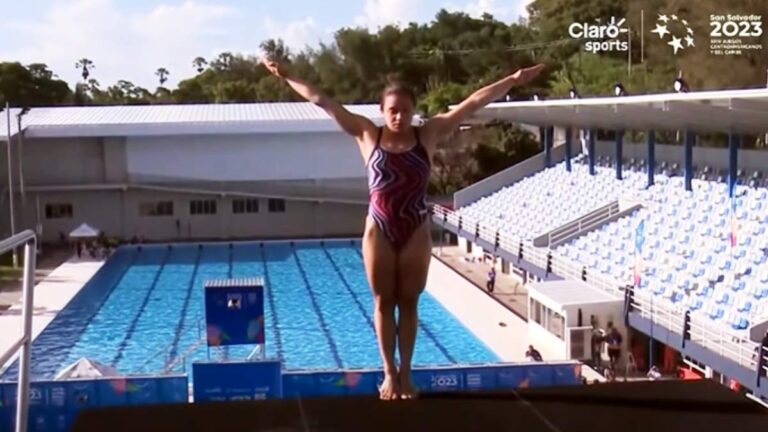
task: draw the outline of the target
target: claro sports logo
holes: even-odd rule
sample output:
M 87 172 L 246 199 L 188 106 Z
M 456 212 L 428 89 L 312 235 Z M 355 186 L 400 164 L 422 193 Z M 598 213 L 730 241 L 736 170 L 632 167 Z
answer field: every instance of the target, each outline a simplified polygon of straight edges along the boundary
M 606 24 L 599 23 L 595 24 L 585 23 L 572 23 L 568 29 L 569 34 L 573 39 L 588 40 L 585 44 L 585 51 L 594 53 L 614 51 L 627 51 L 629 45 L 627 40 L 620 40 L 620 36 L 629 30 L 623 26 L 627 19 L 623 18 L 617 21 L 616 17 L 611 17 L 610 21 Z

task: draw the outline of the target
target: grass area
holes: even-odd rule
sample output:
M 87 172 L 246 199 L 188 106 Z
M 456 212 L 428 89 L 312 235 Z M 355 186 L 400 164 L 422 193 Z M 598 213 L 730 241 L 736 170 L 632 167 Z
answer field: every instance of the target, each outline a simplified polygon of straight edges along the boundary
M 0 281 L 15 281 L 21 278 L 22 272 L 22 267 L 14 268 L 9 265 L 0 265 Z
M 11 269 L 13 265 L 13 256 L 12 252 L 6 252 L 0 256 L 0 269 L 6 268 Z M 22 247 L 18 249 L 17 254 L 18 264 L 19 268 L 23 267 L 24 248 Z
M 19 262 L 17 268 L 13 268 L 13 254 L 10 252 L 0 255 L 0 281 L 18 280 L 21 277 L 23 269 L 23 253 L 19 252 L 18 257 Z

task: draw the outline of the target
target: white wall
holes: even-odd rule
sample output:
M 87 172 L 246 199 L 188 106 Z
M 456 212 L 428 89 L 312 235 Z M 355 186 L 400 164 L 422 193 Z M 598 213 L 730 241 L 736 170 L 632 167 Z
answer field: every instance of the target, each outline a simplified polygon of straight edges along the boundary
M 58 241 L 59 232 L 68 233 L 82 223 L 87 223 L 98 227 L 111 235 L 120 233 L 124 224 L 128 221 L 124 214 L 121 193 L 104 191 L 102 192 L 91 192 L 87 194 L 72 192 L 65 192 L 50 194 L 27 194 L 26 200 L 16 199 L 16 232 L 26 229 L 34 229 L 38 221 L 38 196 L 39 198 L 39 217 L 44 229 L 43 236 L 43 241 Z M 51 219 L 45 219 L 45 208 L 48 203 L 72 204 L 73 210 L 73 218 Z M 7 221 L 7 217 L 3 217 L 0 221 L 0 231 L 4 236 L 9 234 L 10 230 Z M 8 204 L 6 199 L 2 207 L 2 215 L 8 215 Z
M 567 325 L 571 327 L 578 327 L 578 310 L 582 309 L 582 326 L 590 326 L 590 316 L 595 315 L 598 319 L 601 327 L 605 327 L 608 321 L 613 321 L 614 325 L 621 330 L 623 330 L 623 300 L 616 300 L 616 301 L 597 303 L 591 303 L 579 305 L 567 305 L 564 309 L 568 317 Z
M 68 233 L 81 223 L 86 222 L 104 231 L 107 235 L 129 238 L 135 235 L 149 240 L 194 239 L 225 239 L 311 237 L 358 235 L 362 234 L 367 207 L 360 205 L 285 201 L 285 213 L 269 212 L 267 199 L 259 199 L 259 213 L 233 214 L 232 197 L 129 190 L 130 191 L 66 192 L 28 194 L 25 202 L 16 199 L 16 232 L 26 228 L 34 229 L 38 220 L 37 207 L 37 196 L 40 202 L 40 219 L 43 225 L 43 240 L 47 242 L 58 241 L 59 232 Z M 139 209 L 140 202 L 173 201 L 174 210 L 173 216 L 140 216 Z M 73 205 L 73 217 L 65 219 L 45 219 L 45 206 L 49 203 L 64 203 Z M 214 199 L 217 203 L 217 213 L 213 215 L 190 215 L 190 201 L 199 199 Z M 4 237 L 10 234 L 7 199 L 0 207 L 0 233 Z M 178 218 L 181 228 L 181 237 L 177 233 L 176 222 Z
M 180 179 L 222 181 L 317 179 L 363 177 L 365 173 L 363 160 L 357 145 L 353 139 L 341 133 L 330 132 L 310 134 L 272 134 L 217 136 L 159 137 L 128 138 L 126 148 L 127 170 L 130 176 L 150 176 L 175 182 Z
M 93 183 L 104 182 L 106 174 L 106 169 L 104 161 L 104 147 L 101 139 L 95 138 L 71 138 L 67 139 L 24 139 L 22 154 L 24 178 L 27 184 Z M 14 139 L 13 156 L 15 179 L 18 174 L 18 143 Z M 4 162 L 0 167 L 3 176 L 7 179 L 7 166 Z
M 532 320 L 528 320 L 528 335 L 529 339 L 536 349 L 541 353 L 544 360 L 566 360 L 569 356 L 567 352 L 565 340 L 560 339 Z

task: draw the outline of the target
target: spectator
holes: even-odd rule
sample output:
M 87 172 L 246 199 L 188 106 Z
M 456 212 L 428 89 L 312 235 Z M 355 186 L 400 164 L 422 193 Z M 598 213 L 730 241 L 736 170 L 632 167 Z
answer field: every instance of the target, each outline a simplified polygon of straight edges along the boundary
M 488 272 L 487 287 L 488 292 L 491 293 L 494 291 L 496 274 L 495 267 L 491 267 L 491 270 Z
M 616 327 L 614 327 L 612 322 L 609 322 L 607 336 L 604 338 L 608 345 L 608 351 L 610 362 L 610 366 L 612 369 L 616 367 L 621 356 L 621 345 L 623 339 L 621 334 Z
M 540 362 L 543 361 L 542 357 L 539 351 L 535 349 L 532 345 L 529 345 L 529 349 L 527 350 L 525 354 L 527 359 L 530 361 Z
M 592 324 L 591 347 L 591 356 L 594 367 L 598 370 L 602 367 L 602 351 L 604 340 L 604 335 L 602 330 L 600 329 L 596 320 L 594 320 Z
M 660 378 L 661 378 L 661 374 L 657 366 L 653 365 L 655 366 L 652 366 L 647 374 L 647 377 L 651 380 L 656 380 Z

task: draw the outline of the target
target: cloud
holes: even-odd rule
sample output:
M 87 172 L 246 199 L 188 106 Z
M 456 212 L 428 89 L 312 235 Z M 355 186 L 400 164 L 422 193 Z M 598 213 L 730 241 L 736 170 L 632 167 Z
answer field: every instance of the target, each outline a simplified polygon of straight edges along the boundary
M 308 46 L 315 48 L 318 47 L 320 42 L 328 40 L 328 32 L 321 30 L 313 18 L 309 17 L 291 22 L 286 24 L 276 21 L 269 16 L 264 19 L 264 24 L 268 38 L 275 39 L 282 39 L 286 46 L 290 49 L 292 53 L 297 53 L 303 50 Z
M 521 17 L 527 17 L 526 6 L 534 0 L 516 0 L 512 2 L 499 2 L 495 0 L 472 0 L 462 6 L 458 6 L 454 3 L 451 3 L 446 6 L 446 10 L 457 12 L 463 12 L 474 18 L 479 18 L 485 13 L 492 15 L 495 19 L 509 23 L 516 22 Z
M 423 8 L 423 0 L 366 0 L 366 4 L 362 15 L 355 18 L 355 24 L 367 28 L 372 31 L 378 30 L 378 28 L 393 24 L 400 26 L 406 26 L 411 22 L 418 22 Z
M 227 34 L 228 30 L 223 20 L 237 14 L 234 8 L 190 0 L 177 4 L 161 4 L 148 11 L 129 13 L 119 9 L 114 0 L 75 0 L 65 3 L 55 3 L 39 23 L 21 23 L 16 26 L 26 44 L 6 56 L 25 63 L 44 62 L 56 73 L 72 85 L 80 79 L 78 70 L 74 67 L 77 60 L 84 57 L 91 59 L 95 65 L 92 75 L 105 87 L 122 78 L 153 90 L 158 83 L 154 73 L 157 68 L 164 67 L 172 72 L 166 86 L 173 85 L 180 79 L 193 74 L 191 61 L 195 56 L 207 54 L 206 44 L 216 43 L 216 38 Z

